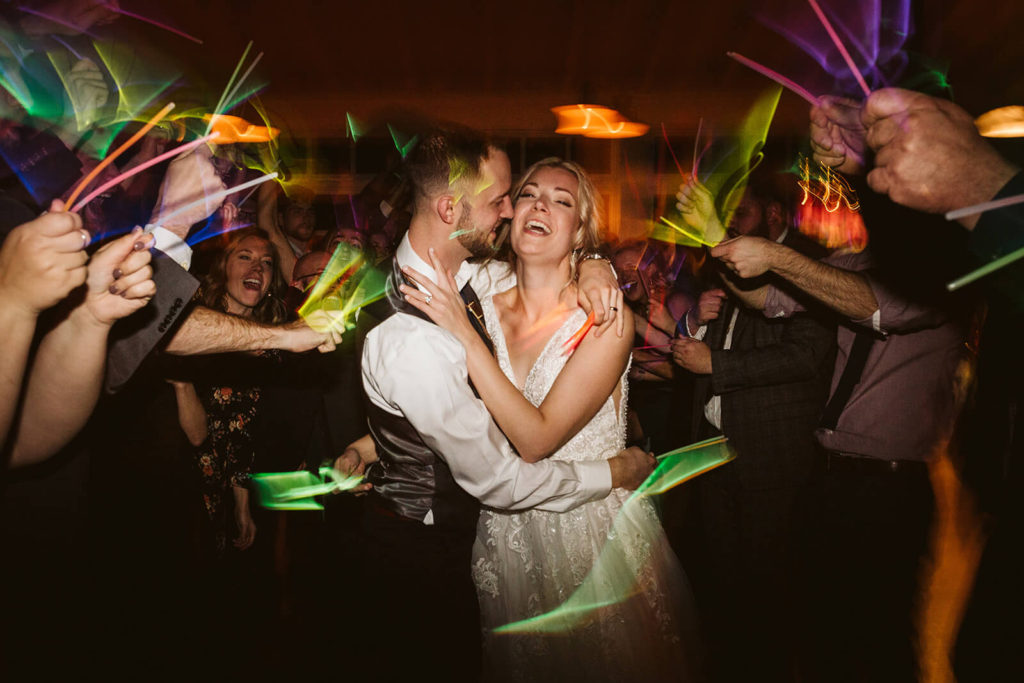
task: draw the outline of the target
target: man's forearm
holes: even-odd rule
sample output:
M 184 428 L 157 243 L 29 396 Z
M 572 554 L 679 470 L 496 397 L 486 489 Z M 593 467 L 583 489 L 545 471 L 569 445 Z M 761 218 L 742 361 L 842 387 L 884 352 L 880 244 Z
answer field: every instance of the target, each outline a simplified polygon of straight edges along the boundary
M 265 325 L 222 313 L 202 306 L 194 306 L 166 347 L 168 353 L 179 355 L 194 355 L 224 353 L 240 351 L 262 350 L 276 348 L 278 329 L 272 326 Z
M 848 319 L 856 321 L 870 318 L 878 309 L 878 303 L 869 283 L 863 274 L 835 267 L 807 257 L 788 247 L 772 243 L 771 248 L 771 270 L 800 289 Z

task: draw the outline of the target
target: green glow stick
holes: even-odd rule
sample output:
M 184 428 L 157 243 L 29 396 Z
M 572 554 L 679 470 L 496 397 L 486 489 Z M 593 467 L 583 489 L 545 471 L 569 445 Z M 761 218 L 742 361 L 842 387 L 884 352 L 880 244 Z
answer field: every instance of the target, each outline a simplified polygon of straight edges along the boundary
M 946 284 L 947 290 L 952 292 L 983 277 L 1012 263 L 1024 258 L 1024 247 L 1021 248 L 994 260 L 963 276 Z
M 319 477 L 305 470 L 275 473 L 261 473 L 252 475 L 258 501 L 265 508 L 279 510 L 320 510 L 324 507 L 313 498 L 335 492 L 349 490 L 359 485 L 363 479 L 363 475 L 343 476 L 332 467 L 319 467 Z
M 659 463 L 655 470 L 625 503 L 616 517 L 608 537 L 596 561 L 584 581 L 563 604 L 546 613 L 499 627 L 493 632 L 507 634 L 553 634 L 567 631 L 580 625 L 596 610 L 619 603 L 636 592 L 638 574 L 647 560 L 633 561 L 623 544 L 623 539 L 647 548 L 657 545 L 661 533 L 660 525 L 650 523 L 649 516 L 641 502 L 645 497 L 662 493 L 675 486 L 734 459 L 735 454 L 724 437 L 718 437 L 679 448 L 658 457 Z

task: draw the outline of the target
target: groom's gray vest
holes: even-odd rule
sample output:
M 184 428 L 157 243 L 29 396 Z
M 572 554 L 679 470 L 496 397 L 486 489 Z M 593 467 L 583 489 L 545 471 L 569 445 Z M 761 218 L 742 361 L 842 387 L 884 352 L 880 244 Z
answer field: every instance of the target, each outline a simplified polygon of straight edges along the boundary
M 368 469 L 367 478 L 373 485 L 377 500 L 388 510 L 404 518 L 420 521 L 431 511 L 434 526 L 475 528 L 479 512 L 479 503 L 456 483 L 446 462 L 427 446 L 420 435 L 404 417 L 394 415 L 378 407 L 363 392 L 370 432 L 376 446 L 379 460 Z M 396 261 L 392 259 L 392 272 L 388 279 L 386 298 L 366 307 L 365 311 L 381 321 L 399 312 L 417 316 L 430 322 L 428 317 L 406 302 L 396 287 L 403 280 Z M 469 306 L 480 304 L 468 283 L 461 293 Z M 479 322 L 470 316 L 476 330 L 491 344 Z

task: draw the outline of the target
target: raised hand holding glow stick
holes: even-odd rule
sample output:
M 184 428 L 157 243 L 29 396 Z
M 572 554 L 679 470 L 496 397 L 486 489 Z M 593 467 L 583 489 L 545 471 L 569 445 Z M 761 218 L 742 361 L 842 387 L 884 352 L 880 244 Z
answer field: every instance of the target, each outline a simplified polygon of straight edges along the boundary
M 211 195 L 202 197 L 190 203 L 176 209 L 162 219 L 164 223 L 171 224 L 175 217 L 190 210 L 204 203 L 208 206 L 212 204 L 217 204 L 226 197 L 230 195 L 255 186 L 279 176 L 277 172 L 272 172 L 258 178 L 215 193 Z
M 78 212 L 93 199 L 108 189 L 153 166 L 177 155 L 186 153 L 204 143 L 214 140 L 220 134 L 216 132 L 167 151 L 143 163 L 136 166 L 105 183 L 77 203 L 71 211 Z

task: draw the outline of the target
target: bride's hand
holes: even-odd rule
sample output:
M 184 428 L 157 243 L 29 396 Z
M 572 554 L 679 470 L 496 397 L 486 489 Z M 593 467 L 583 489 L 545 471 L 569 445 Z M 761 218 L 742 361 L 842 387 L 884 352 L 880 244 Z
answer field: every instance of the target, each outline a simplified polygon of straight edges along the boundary
M 409 303 L 427 315 L 434 323 L 453 334 L 464 346 L 477 336 L 465 312 L 465 305 L 453 276 L 440 262 L 432 248 L 429 254 L 440 284 L 435 284 L 428 277 L 409 267 L 403 267 L 402 272 L 427 292 L 402 284 L 399 289 Z

